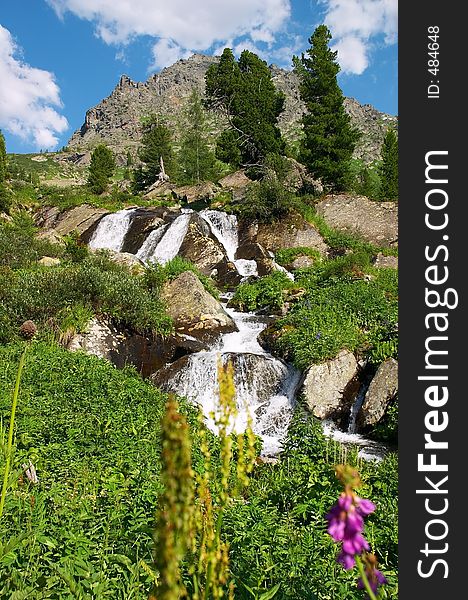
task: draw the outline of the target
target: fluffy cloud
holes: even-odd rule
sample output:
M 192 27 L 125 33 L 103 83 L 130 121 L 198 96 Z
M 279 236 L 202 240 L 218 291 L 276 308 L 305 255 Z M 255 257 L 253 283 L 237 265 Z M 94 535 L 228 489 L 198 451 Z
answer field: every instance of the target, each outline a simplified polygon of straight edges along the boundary
M 369 56 L 376 36 L 383 36 L 384 43 L 389 45 L 397 42 L 397 27 L 398 5 L 397 0 L 323 0 L 327 6 L 325 20 L 333 35 L 334 49 L 338 51 L 338 59 L 344 72 L 360 74 L 366 69 L 369 63 Z
M 95 23 L 97 35 L 109 44 L 126 44 L 136 37 L 145 35 L 159 39 L 153 48 L 154 67 L 158 68 L 169 65 L 176 59 L 190 54 L 195 51 L 203 51 L 227 41 L 243 36 L 249 37 L 253 43 L 260 41 L 272 44 L 276 32 L 281 30 L 291 13 L 290 0 L 119 0 L 47 0 L 60 17 L 68 11 L 81 18 Z
M 60 115 L 53 107 L 61 107 L 60 92 L 53 76 L 50 72 L 32 67 L 17 57 L 20 52 L 8 30 L 0 25 L 0 104 L 0 126 L 11 133 L 36 144 L 38 148 L 50 149 L 56 146 L 58 142 L 57 135 L 64 132 L 69 126 L 64 116 Z

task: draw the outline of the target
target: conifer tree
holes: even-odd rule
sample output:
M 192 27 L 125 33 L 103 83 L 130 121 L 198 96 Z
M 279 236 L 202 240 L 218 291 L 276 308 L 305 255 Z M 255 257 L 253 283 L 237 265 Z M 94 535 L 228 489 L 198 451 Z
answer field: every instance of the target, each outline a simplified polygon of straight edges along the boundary
M 144 165 L 135 171 L 135 189 L 139 191 L 143 190 L 154 183 L 158 178 L 161 172 L 161 159 L 162 159 L 165 173 L 170 177 L 174 176 L 175 168 L 175 164 L 172 145 L 172 136 L 170 131 L 166 125 L 155 115 L 151 115 L 145 124 L 143 129 L 142 146 L 139 153 L 139 156 Z
M 295 69 L 300 78 L 300 95 L 306 106 L 306 112 L 302 119 L 304 135 L 299 158 L 313 176 L 320 179 L 326 187 L 338 190 L 345 190 L 350 182 L 350 162 L 359 134 L 350 124 L 350 119 L 344 108 L 344 99 L 343 94 L 337 82 L 337 76 L 340 69 L 336 59 L 337 53 L 328 48 L 332 36 L 326 25 L 319 25 L 309 39 L 311 46 L 301 58 L 294 58 Z
M 5 140 L 3 134 L 0 129 L 0 183 L 3 183 L 7 178 L 7 157 Z
M 178 160 L 180 171 L 180 178 L 183 183 L 198 183 L 203 180 L 214 180 L 216 176 L 216 159 L 207 142 L 207 130 L 206 117 L 201 98 L 197 91 L 193 90 L 189 100 L 184 123 Z
M 256 165 L 262 163 L 266 155 L 270 153 L 283 154 L 285 146 L 277 123 L 284 106 L 284 95 L 276 90 L 267 64 L 252 52 L 244 50 L 237 62 L 231 50 L 226 47 L 218 64 L 210 66 L 206 75 L 206 91 L 208 106 L 221 108 L 228 118 L 230 127 L 227 133 L 222 134 L 218 142 L 217 156 L 237 166 L 236 162 L 246 165 Z
M 381 200 L 396 200 L 398 197 L 398 140 L 395 131 L 389 128 L 384 139 L 382 150 L 382 163 L 380 167 L 381 186 L 379 196 Z
M 88 184 L 92 192 L 96 194 L 101 194 L 106 190 L 115 168 L 115 159 L 111 150 L 106 146 L 101 144 L 96 147 L 92 153 L 88 177 Z

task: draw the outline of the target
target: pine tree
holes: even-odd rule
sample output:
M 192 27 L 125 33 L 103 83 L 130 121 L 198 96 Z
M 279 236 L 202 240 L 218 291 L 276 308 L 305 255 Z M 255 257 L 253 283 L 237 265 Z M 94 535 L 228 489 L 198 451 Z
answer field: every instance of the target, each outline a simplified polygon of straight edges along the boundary
M 2 132 L 0 129 L 0 183 L 3 183 L 7 178 L 7 157 L 5 140 Z
M 337 76 L 340 69 L 336 59 L 337 53 L 328 48 L 332 36 L 325 25 L 319 25 L 309 40 L 310 46 L 306 57 L 303 53 L 301 59 L 294 58 L 295 69 L 300 78 L 300 95 L 306 106 L 306 112 L 302 119 L 304 135 L 299 158 L 313 176 L 320 179 L 325 186 L 338 190 L 346 189 L 350 182 L 350 162 L 359 134 L 350 124 L 350 119 L 344 108 L 344 99 L 343 94 L 337 82 Z
M 381 200 L 396 200 L 398 197 L 398 140 L 395 131 L 391 128 L 387 130 L 382 149 L 382 163 L 380 167 L 381 186 L 379 196 Z
M 181 140 L 178 162 L 180 170 L 180 176 L 181 182 L 193 184 L 198 183 L 203 180 L 214 180 L 216 177 L 216 158 L 214 154 L 211 150 L 206 140 L 207 136 L 207 131 L 206 118 L 201 98 L 196 90 L 193 91 L 189 99 Z
M 139 153 L 139 156 L 144 165 L 139 167 L 134 173 L 135 187 L 135 191 L 141 191 L 153 184 L 158 178 L 161 172 L 161 157 L 163 161 L 165 173 L 171 178 L 175 172 L 175 164 L 172 146 L 172 136 L 170 131 L 166 125 L 156 116 L 152 114 L 147 120 L 144 126 L 142 141 L 142 146 Z
M 209 106 L 222 109 L 227 116 L 230 124 L 229 133 L 222 134 L 218 142 L 217 156 L 234 164 L 255 165 L 262 163 L 266 155 L 270 153 L 283 154 L 285 147 L 277 123 L 284 106 L 284 95 L 276 90 L 267 64 L 252 52 L 244 50 L 237 62 L 231 50 L 227 48 L 223 53 L 219 63 L 211 66 L 206 74 L 206 93 Z
M 98 145 L 92 153 L 88 177 L 88 184 L 92 192 L 96 194 L 101 194 L 106 190 L 115 168 L 115 159 L 111 150 L 106 145 Z

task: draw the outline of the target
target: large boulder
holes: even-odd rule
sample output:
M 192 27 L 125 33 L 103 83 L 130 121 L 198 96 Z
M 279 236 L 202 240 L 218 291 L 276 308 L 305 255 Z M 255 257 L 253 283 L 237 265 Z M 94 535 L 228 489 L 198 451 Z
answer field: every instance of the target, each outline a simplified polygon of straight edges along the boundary
M 243 198 L 249 185 L 253 182 L 248 178 L 243 170 L 239 170 L 219 180 L 219 185 L 223 191 L 231 192 L 234 200 L 238 200 Z
M 68 341 L 67 348 L 72 351 L 82 351 L 109 360 L 118 368 L 122 368 L 128 365 L 134 365 L 143 376 L 148 376 L 163 366 L 173 355 L 174 351 L 166 340 L 158 339 L 151 341 L 142 336 L 119 330 L 109 323 L 93 318 L 83 333 L 76 334 Z
M 186 271 L 172 281 L 165 284 L 161 291 L 161 297 L 166 304 L 168 313 L 173 320 L 176 332 L 192 336 L 196 339 L 206 341 L 213 341 L 224 333 L 236 331 L 237 327 L 234 322 L 217 300 L 206 291 L 196 275 L 192 272 Z
M 321 419 L 331 419 L 341 426 L 345 426 L 351 406 L 359 388 L 358 377 L 358 364 L 353 354 L 347 350 L 342 350 L 335 358 L 320 364 L 311 366 L 307 371 L 302 390 L 307 406 L 315 416 Z
M 323 187 L 321 183 L 313 178 L 308 172 L 306 167 L 294 159 L 292 158 L 286 158 L 289 169 L 284 182 L 285 187 L 292 192 L 298 192 L 305 189 L 307 192 L 319 195 L 323 192 Z
M 390 403 L 397 395 L 398 391 L 398 362 L 392 358 L 389 358 L 380 365 L 368 389 L 363 403 L 357 417 L 357 424 L 358 430 L 364 430 L 370 426 L 377 424 L 383 418 Z
M 202 273 L 209 276 L 213 271 L 221 262 L 226 260 L 226 254 L 221 244 L 212 236 L 208 224 L 195 213 L 191 217 L 186 235 L 179 250 L 179 255 L 189 260 L 199 268 Z
M 53 235 L 62 236 L 68 235 L 76 231 L 80 236 L 84 234 L 96 224 L 105 215 L 110 211 L 84 204 L 65 211 L 61 213 L 55 208 L 45 210 L 37 216 L 36 221 L 39 226 L 47 230 L 52 230 Z
M 214 199 L 216 192 L 216 188 L 214 184 L 209 182 L 202 182 L 198 184 L 181 186 L 173 189 L 173 194 L 183 203 L 190 203 Z
M 125 267 L 134 275 L 143 275 L 145 271 L 145 267 L 143 263 L 133 254 L 126 252 L 120 252 L 107 249 L 106 248 L 105 252 L 109 259 L 113 262 L 121 266 Z
M 297 213 L 292 213 L 283 218 L 281 221 L 273 223 L 258 223 L 255 241 L 260 244 L 266 249 L 273 252 L 286 248 L 305 247 L 317 249 L 320 253 L 325 255 L 328 251 L 328 247 L 317 230 Z
M 394 202 L 379 202 L 370 200 L 366 197 L 349 194 L 341 194 L 337 195 L 329 195 L 317 204 L 317 213 L 322 216 L 328 225 L 337 229 L 357 234 L 365 240 L 379 246 L 396 246 L 398 242 L 398 205 Z
M 121 251 L 136 254 L 144 242 L 147 237 L 153 230 L 158 228 L 174 219 L 178 216 L 180 212 L 161 207 L 155 208 L 138 208 L 133 214 L 129 228 L 125 236 L 124 242 Z

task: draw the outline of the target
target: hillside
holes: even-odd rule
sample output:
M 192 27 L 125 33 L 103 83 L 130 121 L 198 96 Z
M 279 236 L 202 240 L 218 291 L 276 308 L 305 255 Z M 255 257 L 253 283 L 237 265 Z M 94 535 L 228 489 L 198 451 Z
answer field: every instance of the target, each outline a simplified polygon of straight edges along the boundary
M 136 147 L 141 136 L 141 118 L 153 113 L 159 114 L 167 118 L 177 133 L 177 124 L 186 99 L 195 87 L 202 95 L 204 91 L 204 76 L 209 66 L 218 61 L 216 57 L 196 54 L 185 60 L 181 60 L 153 75 L 145 82 L 134 82 L 124 74 L 112 93 L 97 105 L 88 110 L 82 127 L 72 135 L 67 146 L 72 150 L 77 151 L 90 149 L 99 143 L 106 143 L 118 154 Z M 397 121 L 396 117 L 380 112 L 370 105 L 363 105 L 351 98 L 346 98 L 345 105 L 354 125 L 363 133 L 355 152 L 355 157 L 370 162 L 379 158 L 380 150 L 385 132 L 390 124 L 395 125 Z M 297 76 L 291 71 L 284 70 L 273 65 L 270 67 L 274 83 L 286 96 L 285 109 L 280 119 L 280 127 L 287 141 L 296 141 L 299 135 L 300 120 L 304 110 L 304 106 L 299 96 L 299 84 Z M 211 114 L 211 127 L 214 133 L 223 129 L 223 122 L 219 115 Z

